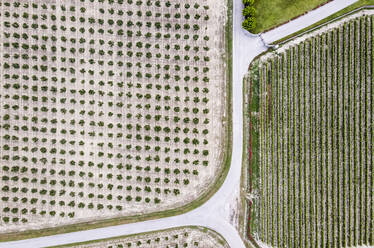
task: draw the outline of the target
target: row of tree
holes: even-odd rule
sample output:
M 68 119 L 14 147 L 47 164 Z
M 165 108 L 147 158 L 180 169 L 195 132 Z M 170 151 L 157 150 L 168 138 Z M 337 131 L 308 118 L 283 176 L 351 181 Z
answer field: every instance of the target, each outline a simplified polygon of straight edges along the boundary
M 242 13 L 245 18 L 245 19 L 242 23 L 242 27 L 246 30 L 250 32 L 253 31 L 256 26 L 256 20 L 255 15 L 256 11 L 254 7 L 254 0 L 243 0 L 244 8 Z

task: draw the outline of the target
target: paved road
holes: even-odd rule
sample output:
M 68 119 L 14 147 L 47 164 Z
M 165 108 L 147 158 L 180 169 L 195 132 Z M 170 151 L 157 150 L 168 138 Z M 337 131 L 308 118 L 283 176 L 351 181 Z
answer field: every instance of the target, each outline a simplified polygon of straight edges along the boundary
M 248 34 L 241 29 L 242 16 L 241 13 L 242 7 L 241 0 L 234 0 L 233 57 L 233 146 L 231 166 L 227 177 L 222 186 L 213 197 L 200 207 L 187 213 L 177 216 L 135 223 L 95 229 L 71 233 L 50 236 L 18 241 L 4 243 L 0 243 L 0 248 L 29 248 L 50 246 L 112 237 L 123 235 L 139 233 L 189 225 L 196 225 L 208 227 L 220 233 L 227 241 L 232 248 L 245 248 L 245 247 L 237 231 L 229 222 L 229 210 L 228 205 L 239 191 L 241 170 L 242 154 L 242 141 L 243 135 L 242 122 L 243 104 L 242 88 L 243 84 L 242 79 L 247 70 L 251 60 L 266 49 L 261 40 L 258 36 Z M 280 34 L 276 37 L 282 37 L 284 34 L 281 28 L 272 31 L 274 38 L 278 31 Z M 336 0 L 333 2 L 351 2 L 355 0 Z M 298 25 L 295 25 L 292 32 L 297 31 Z M 334 9 L 329 8 L 330 13 L 334 13 Z
M 262 36 L 267 43 L 271 43 L 291 34 L 297 31 L 307 27 L 312 24 L 320 20 L 325 18 L 338 11 L 358 1 L 359 0 L 334 0 L 298 18 L 273 30 L 262 34 Z

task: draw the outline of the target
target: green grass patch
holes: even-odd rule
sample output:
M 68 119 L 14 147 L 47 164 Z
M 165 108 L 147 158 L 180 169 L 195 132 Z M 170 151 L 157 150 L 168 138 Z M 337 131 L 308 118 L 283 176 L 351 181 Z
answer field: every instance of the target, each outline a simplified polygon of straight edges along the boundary
M 257 21 L 257 25 L 255 29 L 254 28 L 254 33 L 260 33 L 273 28 L 286 22 L 315 8 L 324 3 L 328 2 L 330 0 L 266 0 L 257 0 L 254 7 L 255 7 L 257 11 L 255 17 Z
M 298 31 L 279 40 L 274 42 L 273 44 L 278 44 L 283 42 L 302 33 L 306 32 L 311 29 L 324 24 L 330 21 L 356 9 L 361 7 L 370 5 L 374 5 L 374 0 L 359 0 L 359 1 L 335 13 L 305 28 Z

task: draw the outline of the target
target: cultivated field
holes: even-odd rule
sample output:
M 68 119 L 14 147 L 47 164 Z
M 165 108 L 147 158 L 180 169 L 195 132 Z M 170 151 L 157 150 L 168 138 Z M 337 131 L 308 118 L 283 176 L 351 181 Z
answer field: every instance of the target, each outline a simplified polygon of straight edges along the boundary
M 157 248 L 186 247 L 219 248 L 227 248 L 229 247 L 225 240 L 216 233 L 208 229 L 197 227 L 187 227 L 183 228 L 180 228 L 160 231 L 156 232 L 134 235 L 96 241 L 92 241 L 85 243 L 72 244 L 64 246 L 58 246 L 61 247 L 88 248 L 116 248 L 139 247 L 146 248 L 159 247 Z
M 345 19 L 285 44 L 273 52 L 267 53 L 253 63 L 250 80 L 255 84 L 259 81 L 259 148 L 259 158 L 258 165 L 260 169 L 257 191 L 253 193 L 258 195 L 253 201 L 251 221 L 257 223 L 255 230 L 251 230 L 252 236 L 257 237 L 263 242 L 278 247 L 336 247 L 374 245 L 374 209 L 373 172 L 374 160 L 373 156 L 374 84 L 372 76 L 373 72 L 373 53 L 374 11 L 363 11 Z
M 225 37 L 226 7 L 224 1 L 203 0 L 159 1 L 136 0 L 12 1 L 0 1 L 1 19 L 0 142 L 1 197 L 0 233 L 33 229 L 122 216 L 132 216 L 172 209 L 191 203 L 211 187 L 222 170 L 223 162 L 226 108 L 225 52 Z

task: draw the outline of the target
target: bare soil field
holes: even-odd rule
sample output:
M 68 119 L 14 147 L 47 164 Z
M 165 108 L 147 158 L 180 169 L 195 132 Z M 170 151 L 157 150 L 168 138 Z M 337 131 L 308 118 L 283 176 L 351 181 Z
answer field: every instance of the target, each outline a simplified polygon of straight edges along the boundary
M 50 0 L 30 1 L 5 1 L 0 2 L 1 55 L 0 84 L 0 190 L 0 233 L 5 233 L 65 225 L 87 221 L 152 213 L 176 208 L 192 202 L 212 186 L 222 170 L 226 116 L 225 39 L 226 6 L 224 1 L 200 0 L 165 1 L 101 0 L 57 1 Z
M 223 238 L 213 231 L 205 228 L 197 227 L 186 227 L 182 228 L 178 228 L 149 233 L 140 234 L 103 240 L 92 241 L 85 243 L 81 243 L 58 246 L 60 248 L 64 247 L 85 248 L 114 248 L 137 247 L 147 248 L 158 247 L 158 248 L 165 247 L 192 247 L 215 248 L 228 248 L 229 246 Z

